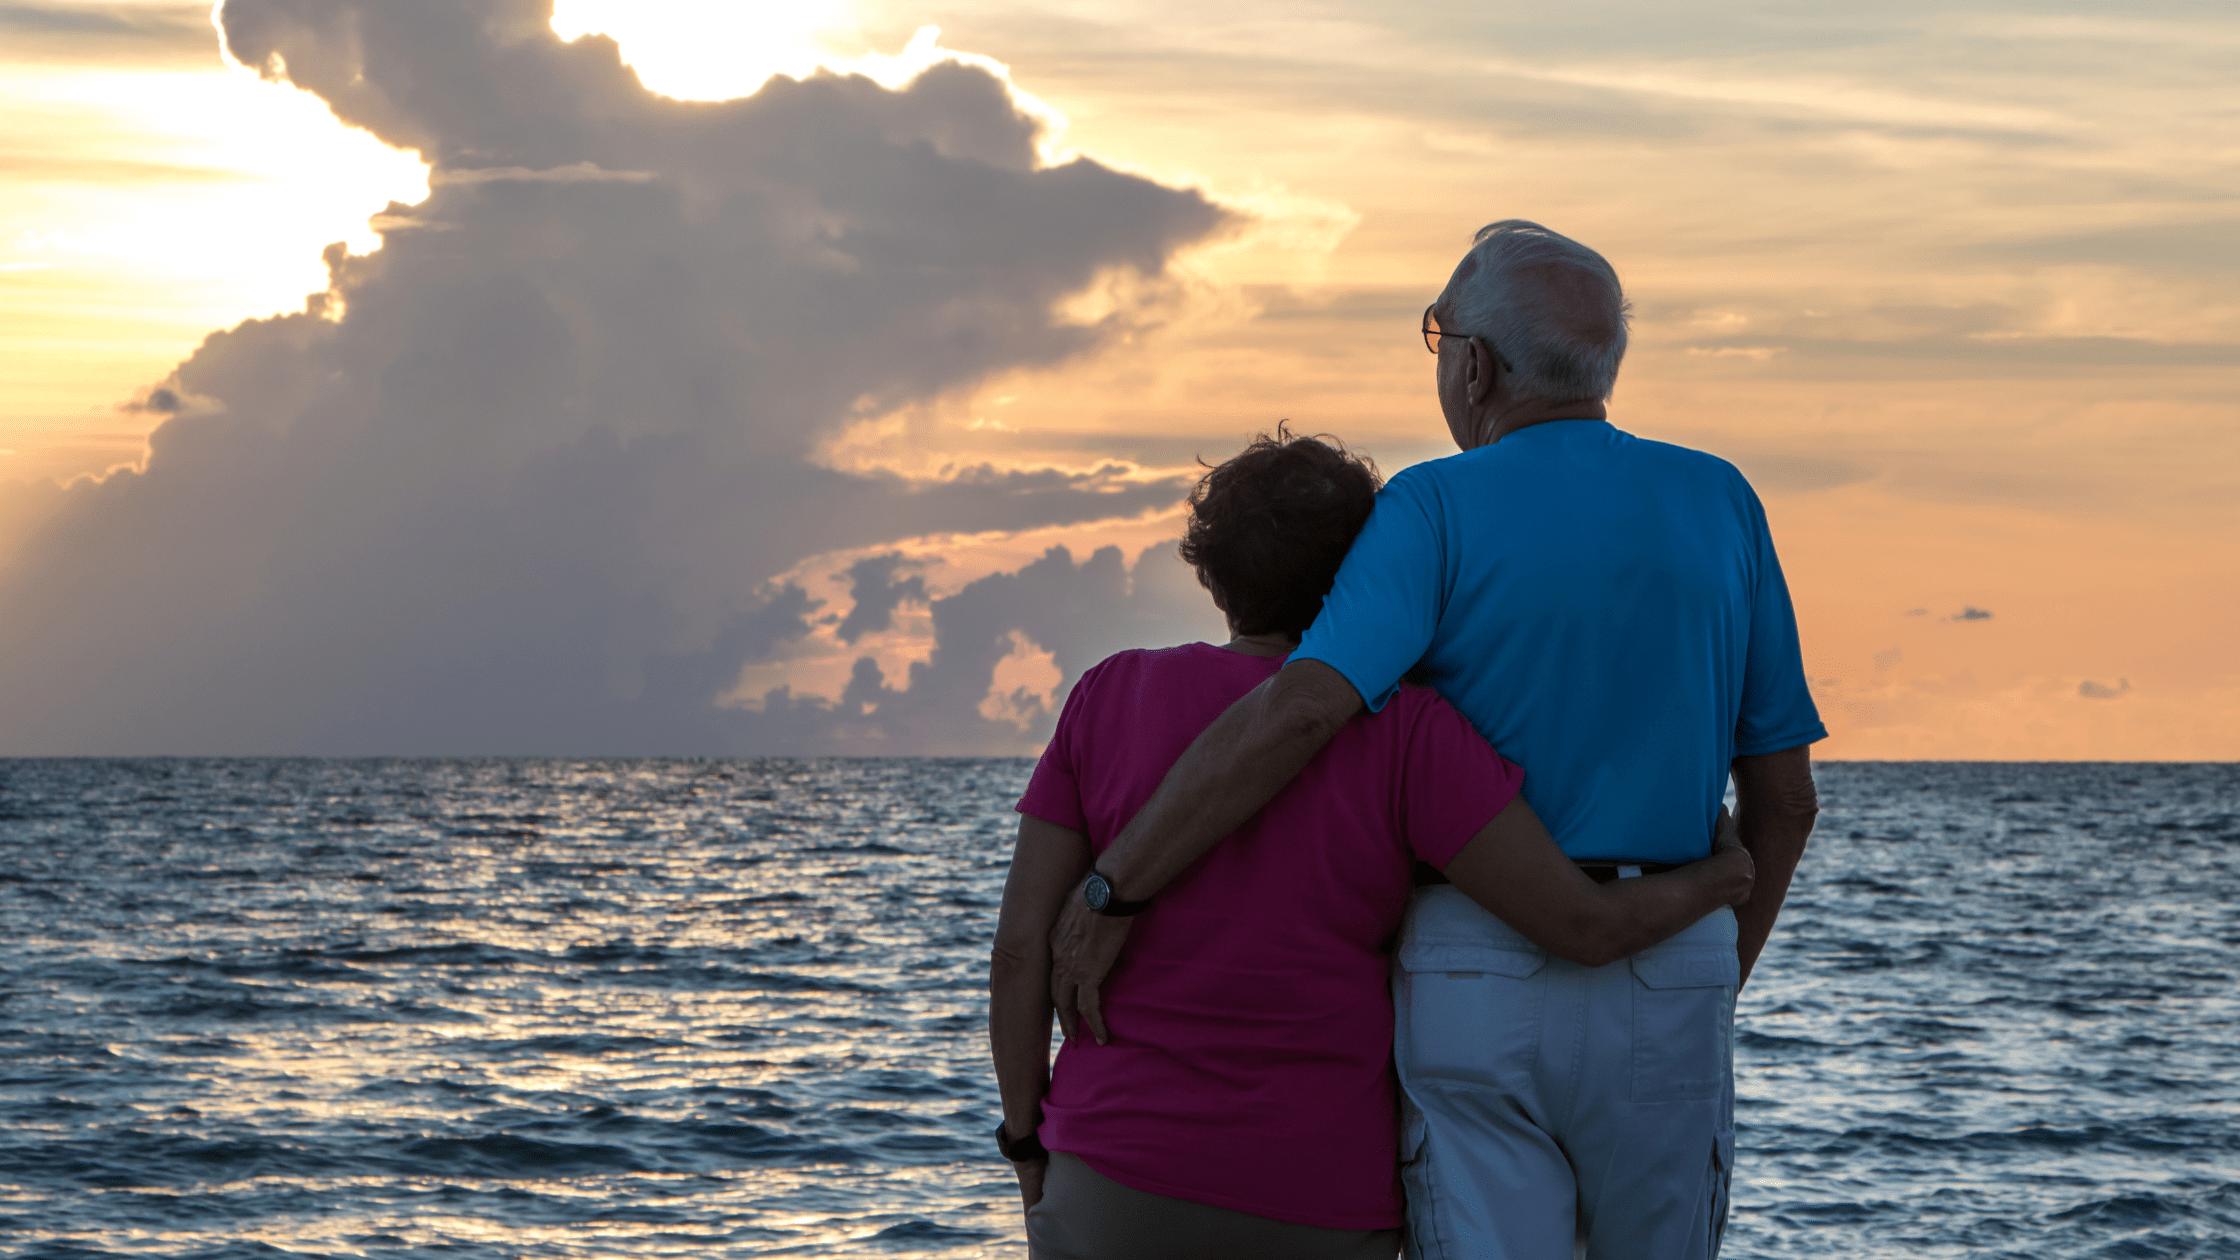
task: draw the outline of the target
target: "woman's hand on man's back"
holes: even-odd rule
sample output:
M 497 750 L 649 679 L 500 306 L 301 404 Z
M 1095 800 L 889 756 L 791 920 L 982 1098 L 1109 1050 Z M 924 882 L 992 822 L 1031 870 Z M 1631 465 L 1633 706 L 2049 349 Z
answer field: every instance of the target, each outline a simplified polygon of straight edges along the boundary
M 1755 884 L 1755 862 L 1748 850 L 1743 846 L 1737 821 L 1730 810 L 1723 806 L 1720 811 L 1711 855 L 1705 860 L 1704 867 L 1719 879 L 1726 893 L 1723 904 L 1739 907 L 1750 900 Z

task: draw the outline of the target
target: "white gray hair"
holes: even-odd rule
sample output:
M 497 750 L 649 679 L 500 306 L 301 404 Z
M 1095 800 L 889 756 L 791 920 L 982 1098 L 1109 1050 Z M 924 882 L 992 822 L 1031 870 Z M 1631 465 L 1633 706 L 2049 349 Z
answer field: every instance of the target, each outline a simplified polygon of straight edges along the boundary
M 1476 232 L 1473 247 L 1458 264 L 1440 298 L 1439 310 L 1452 321 L 1453 332 L 1475 335 L 1490 344 L 1512 374 L 1511 393 L 1520 399 L 1609 399 L 1626 348 L 1631 309 L 1614 270 L 1600 254 L 1578 242 L 1530 221 L 1511 219 L 1490 224 Z M 1584 282 L 1585 304 L 1564 301 L 1563 283 L 1551 284 L 1545 270 L 1557 267 Z

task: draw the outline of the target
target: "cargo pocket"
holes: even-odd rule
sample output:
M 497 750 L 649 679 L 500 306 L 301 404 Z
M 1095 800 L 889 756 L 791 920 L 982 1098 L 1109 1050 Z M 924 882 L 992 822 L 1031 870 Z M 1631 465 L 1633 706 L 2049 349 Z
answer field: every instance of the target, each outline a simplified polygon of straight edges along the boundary
M 1541 984 L 1536 978 L 1546 963 L 1546 953 L 1531 947 L 1508 948 L 1477 942 L 1415 941 L 1404 944 L 1396 959 L 1403 976 L 1404 1009 L 1395 1013 L 1402 1024 L 1398 1045 L 1403 1080 L 1438 1079 L 1490 1085 L 1510 1081 L 1529 1069 L 1539 1039 Z
M 1421 1111 L 1403 1096 L 1401 1141 L 1399 1154 L 1405 1199 L 1405 1243 L 1402 1254 L 1410 1260 L 1443 1260 L 1448 1253 L 1438 1231 L 1434 1179 L 1429 1164 L 1427 1145 L 1427 1124 Z
M 1734 996 L 1739 980 L 1739 959 L 1731 946 L 1649 951 L 1630 960 L 1636 983 L 1633 990 L 1632 1101 L 1650 1103 L 1717 1099 L 1726 1082 Z

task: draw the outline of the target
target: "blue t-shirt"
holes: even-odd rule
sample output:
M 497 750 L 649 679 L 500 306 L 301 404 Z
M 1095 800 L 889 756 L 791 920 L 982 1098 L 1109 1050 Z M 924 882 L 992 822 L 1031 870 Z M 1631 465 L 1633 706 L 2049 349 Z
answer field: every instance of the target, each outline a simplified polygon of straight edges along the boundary
M 1523 794 L 1569 856 L 1679 863 L 1706 856 L 1733 757 L 1780 751 L 1826 738 L 1803 673 L 1793 610 L 1761 504 L 1738 469 L 1709 454 L 1633 437 L 1601 420 L 1565 420 L 1526 427 L 1486 447 L 1405 469 L 1382 490 L 1317 619 L 1290 660 L 1318 659 L 1339 671 L 1378 709 L 1405 675 L 1435 688 L 1526 775 Z

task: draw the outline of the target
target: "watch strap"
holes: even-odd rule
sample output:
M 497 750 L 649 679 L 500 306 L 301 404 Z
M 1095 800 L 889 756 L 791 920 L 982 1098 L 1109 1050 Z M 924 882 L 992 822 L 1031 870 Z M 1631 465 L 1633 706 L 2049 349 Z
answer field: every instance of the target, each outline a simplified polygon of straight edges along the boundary
M 995 1134 L 998 1149 L 1004 1158 L 1014 1163 L 1031 1162 L 1045 1159 L 1048 1153 L 1039 1140 L 1039 1128 L 1016 1140 L 1009 1138 L 1003 1122 L 999 1121 Z
M 1091 906 L 1093 912 L 1106 917 L 1132 917 L 1150 909 L 1154 904 L 1153 900 L 1126 901 L 1119 898 L 1114 890 L 1111 880 L 1093 867 L 1089 876 L 1104 883 L 1108 895 L 1103 906 Z

